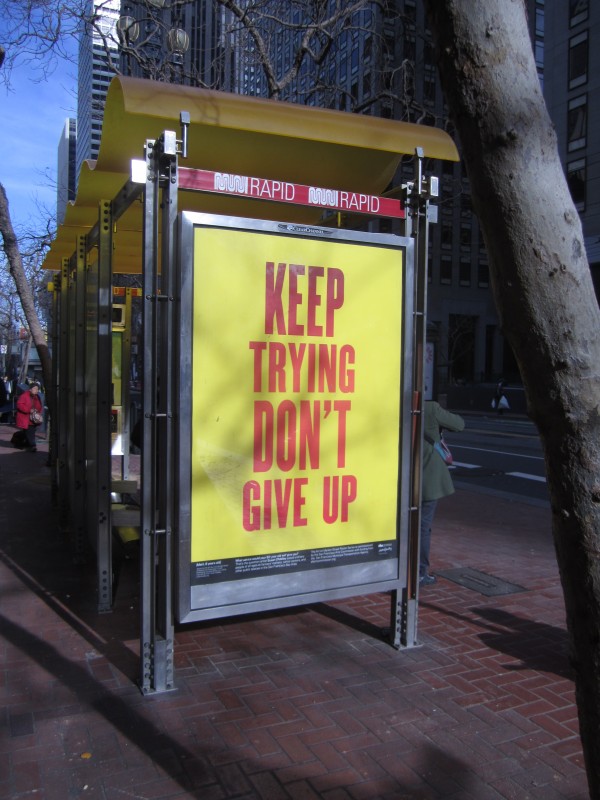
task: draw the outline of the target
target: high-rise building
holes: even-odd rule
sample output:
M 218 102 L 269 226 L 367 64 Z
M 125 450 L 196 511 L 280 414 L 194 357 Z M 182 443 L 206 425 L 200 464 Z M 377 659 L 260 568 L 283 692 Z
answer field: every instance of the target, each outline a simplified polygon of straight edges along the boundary
M 58 144 L 57 173 L 57 204 L 56 217 L 57 225 L 61 224 L 64 220 L 67 203 L 74 200 L 76 195 L 76 120 L 72 118 L 67 118 Z
M 230 60 L 231 50 L 227 45 L 226 20 L 231 14 L 217 4 L 198 0 L 189 0 L 183 4 L 165 3 L 160 0 L 121 0 L 121 17 L 119 25 L 121 33 L 121 71 L 125 74 L 141 77 L 210 88 L 231 88 Z
M 558 137 L 559 151 L 572 196 L 582 221 L 586 247 L 597 295 L 600 299 L 600 47 L 597 51 L 594 45 L 600 43 L 600 3 L 590 0 L 569 0 L 569 3 L 547 3 L 545 10 L 546 65 L 545 70 L 544 92 L 549 111 Z
M 120 15 L 121 0 L 87 0 L 86 15 L 95 19 L 94 25 L 89 24 L 81 31 L 79 45 L 78 78 L 76 171 L 78 177 L 84 160 L 96 159 L 100 144 L 103 110 L 109 84 L 115 73 L 110 63 L 111 59 L 118 61 L 119 55 L 116 22 Z
M 86 31 L 82 37 L 79 72 L 77 175 L 83 160 L 97 155 L 104 99 L 114 71 L 109 63 L 113 57 L 123 73 L 263 96 L 273 94 L 283 100 L 443 127 L 452 133 L 437 73 L 421 0 L 391 0 L 386 4 L 369 4 L 322 41 L 323 58 L 305 58 L 296 72 L 292 70 L 295 52 L 309 13 L 319 14 L 323 3 L 302 5 L 266 0 L 261 7 L 265 16 L 253 20 L 276 76 L 291 74 L 291 79 L 282 87 L 269 86 L 256 42 L 240 22 L 216 4 L 197 0 L 181 4 L 150 0 L 88 0 L 98 16 L 101 31 Z M 436 391 L 456 382 L 491 381 L 503 376 L 511 381 L 519 380 L 517 365 L 501 334 L 489 284 L 488 256 L 471 203 L 469 183 L 462 163 L 432 162 L 425 169 L 440 177 L 439 222 L 431 228 L 428 283 L 428 330 L 437 350 Z M 600 252 L 599 102 L 600 71 L 591 41 L 599 39 L 600 5 L 589 0 L 571 0 L 566 4 L 527 0 L 530 31 L 538 73 L 559 138 L 560 152 L 573 196 L 583 219 L 586 244 L 598 288 Z M 394 179 L 395 187 L 412 178 L 412 165 L 407 157 Z M 397 223 L 364 221 L 365 225 L 391 231 Z M 287 24 L 281 25 L 276 14 L 282 13 Z
M 326 44 L 326 56 L 316 62 L 306 57 L 296 75 L 280 93 L 281 99 L 404 121 L 444 127 L 452 132 L 439 83 L 423 7 L 419 0 L 397 0 L 383 5 L 370 4 L 354 13 Z M 497 378 L 506 368 L 508 360 L 489 287 L 488 258 L 477 221 L 472 211 L 469 186 L 462 163 L 435 162 L 426 164 L 427 171 L 440 177 L 439 221 L 430 231 L 428 303 L 429 332 L 436 349 L 436 391 L 442 390 L 447 383 Z M 302 21 L 299 10 L 294 10 L 287 28 L 264 20 L 261 32 L 276 73 L 281 76 L 292 66 L 299 42 Z M 252 38 L 246 35 L 236 46 L 237 90 L 262 95 L 267 91 L 267 84 L 258 58 L 253 58 Z M 413 178 L 412 158 L 408 157 L 402 162 L 394 181 L 395 186 Z M 353 219 L 352 225 L 362 224 L 385 231 L 399 232 L 399 223 L 390 221 L 361 222 Z M 273 7 L 282 7 L 274 0 Z
M 317 66 L 306 60 L 297 75 L 279 95 L 284 99 L 444 127 L 452 133 L 437 74 L 421 0 L 396 0 L 383 6 L 360 10 L 329 46 L 327 56 Z M 453 382 L 491 381 L 503 376 L 512 381 L 520 379 L 515 360 L 501 333 L 489 285 L 488 254 L 471 205 L 470 189 L 463 163 L 428 163 L 428 170 L 440 176 L 439 222 L 431 228 L 428 285 L 428 327 L 437 349 L 437 390 Z M 567 3 L 547 3 L 543 0 L 526 0 L 530 33 L 538 74 L 558 136 L 560 153 L 571 191 L 582 218 L 587 250 L 598 292 L 600 281 L 600 136 L 598 130 L 600 123 L 600 53 L 591 44 L 600 41 L 600 4 L 589 0 L 571 0 Z M 235 55 L 238 68 L 236 90 L 263 95 L 268 89 L 258 58 L 253 58 L 249 36 Z M 265 23 L 263 36 L 278 75 L 291 65 L 298 32 Z M 412 177 L 410 163 L 401 166 L 394 182 L 399 183 Z
M 117 72 L 127 75 L 214 88 L 231 88 L 231 48 L 227 46 L 227 27 L 224 22 L 228 13 L 215 4 L 199 0 L 182 3 L 166 3 L 162 0 L 87 0 L 86 15 L 92 21 L 86 24 L 80 35 L 78 76 L 77 141 L 77 177 L 85 159 L 96 159 L 100 145 L 103 111 L 109 84 Z

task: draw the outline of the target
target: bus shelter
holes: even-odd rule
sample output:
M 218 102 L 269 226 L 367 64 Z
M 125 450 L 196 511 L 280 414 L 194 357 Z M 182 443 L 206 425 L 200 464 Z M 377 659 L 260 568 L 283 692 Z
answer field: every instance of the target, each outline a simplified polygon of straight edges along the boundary
M 140 687 L 145 694 L 173 689 L 174 625 L 384 591 L 390 594 L 390 643 L 398 649 L 417 644 L 419 522 L 428 230 L 436 215 L 437 178 L 424 174 L 425 159 L 458 160 L 456 148 L 446 133 L 429 127 L 129 78 L 115 78 L 109 88 L 98 161 L 82 168 L 76 201 L 70 205 L 45 262 L 54 279 L 54 419 L 51 447 L 53 486 L 62 517 L 81 556 L 91 552 L 96 559 L 98 610 L 109 613 L 113 602 L 113 535 L 124 524 L 140 538 Z M 139 508 L 122 510 L 114 498 L 132 486 L 129 474 L 131 318 L 132 302 L 142 303 L 143 375 L 141 397 Z M 402 157 L 413 157 L 413 178 L 389 192 Z M 140 288 L 114 287 L 118 273 L 140 274 Z M 376 232 L 383 218 L 393 233 Z

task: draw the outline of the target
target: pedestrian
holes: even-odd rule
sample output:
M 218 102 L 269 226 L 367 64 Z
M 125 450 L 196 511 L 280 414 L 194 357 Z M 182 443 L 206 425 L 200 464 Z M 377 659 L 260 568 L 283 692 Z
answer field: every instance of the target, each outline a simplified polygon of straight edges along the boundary
M 492 408 L 495 409 L 498 415 L 502 415 L 504 411 L 511 409 L 504 391 L 506 383 L 502 378 L 497 384 L 494 397 L 492 401 Z
M 437 578 L 429 573 L 430 559 L 431 531 L 438 500 L 455 492 L 449 469 L 445 459 L 439 450 L 442 429 L 461 432 L 466 424 L 460 415 L 452 413 L 444 409 L 435 401 L 426 401 L 424 411 L 424 433 L 420 537 L 419 580 L 420 587 L 435 584 Z
M 40 384 L 34 381 L 30 386 L 28 391 L 24 391 L 17 400 L 16 406 L 17 410 L 16 417 L 16 424 L 18 428 L 24 431 L 26 441 L 26 445 L 25 449 L 29 452 L 33 452 L 37 451 L 35 434 L 36 428 L 43 422 L 43 409 L 41 400 L 39 396 L 40 388 Z

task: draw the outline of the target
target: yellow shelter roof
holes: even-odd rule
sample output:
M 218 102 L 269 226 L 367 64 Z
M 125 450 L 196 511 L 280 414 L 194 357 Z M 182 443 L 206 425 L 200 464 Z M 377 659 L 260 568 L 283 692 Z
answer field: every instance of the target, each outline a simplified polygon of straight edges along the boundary
M 458 151 L 448 134 L 436 128 L 313 107 L 126 77 L 115 77 L 110 85 L 105 108 L 98 161 L 83 163 L 75 202 L 68 205 L 66 215 L 43 265 L 49 269 L 60 270 L 62 258 L 72 256 L 78 235 L 86 234 L 98 220 L 98 202 L 113 200 L 130 176 L 131 160 L 143 158 L 146 139 L 157 139 L 164 130 L 180 131 L 180 112 L 189 112 L 188 157 L 179 163 L 184 166 L 369 194 L 381 194 L 392 180 L 402 154 L 411 154 L 420 146 L 427 158 L 458 161 Z M 179 191 L 178 209 L 299 222 L 317 222 L 321 210 L 240 197 Z M 142 207 L 135 202 L 119 221 L 115 238 L 114 272 L 140 272 Z

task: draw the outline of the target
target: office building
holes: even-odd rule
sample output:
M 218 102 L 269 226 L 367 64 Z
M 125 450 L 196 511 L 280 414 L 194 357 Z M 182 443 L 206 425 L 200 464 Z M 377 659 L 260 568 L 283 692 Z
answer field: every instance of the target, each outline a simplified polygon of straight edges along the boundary
M 77 127 L 77 154 L 76 173 L 78 177 L 84 160 L 97 158 L 100 143 L 104 104 L 110 82 L 117 73 L 139 77 L 213 88 L 231 88 L 231 48 L 227 46 L 225 19 L 228 13 L 215 4 L 197 0 L 183 4 L 165 3 L 161 0 L 88 0 L 86 15 L 95 20 L 81 31 L 79 51 Z
M 84 160 L 97 158 L 100 143 L 104 105 L 109 84 L 116 71 L 110 62 L 118 63 L 119 55 L 119 45 L 116 33 L 116 22 L 120 15 L 120 0 L 88 0 L 85 13 L 96 20 L 94 25 L 87 24 L 80 34 L 78 64 L 77 134 L 76 159 L 76 173 L 78 177 Z
M 421 0 L 396 0 L 382 7 L 373 4 L 354 13 L 349 24 L 339 25 L 318 64 L 307 58 L 285 87 L 269 85 L 254 43 L 247 31 L 219 6 L 199 0 L 182 5 L 164 4 L 159 0 L 125 0 L 121 3 L 101 1 L 109 41 L 120 39 L 119 68 L 127 74 L 188 83 L 353 112 L 443 127 L 452 132 L 437 75 Z M 434 162 L 426 164 L 427 171 L 440 177 L 439 220 L 431 229 L 428 284 L 429 336 L 436 349 L 436 392 L 451 384 L 496 381 L 501 375 L 512 382 L 520 380 L 515 360 L 501 333 L 490 288 L 488 255 L 472 208 L 469 184 L 462 163 Z M 566 4 L 546 4 L 544 0 L 527 0 L 531 39 L 539 76 L 559 138 L 560 152 L 578 209 L 582 216 L 588 252 L 597 276 L 600 251 L 598 129 L 600 73 L 591 43 L 598 30 L 600 9 L 587 0 L 571 0 Z M 93 108 L 101 108 L 112 71 L 107 70 L 107 51 L 89 34 L 80 65 L 80 85 L 91 87 L 80 101 L 78 123 L 78 171 L 83 157 L 95 157 L 101 114 L 94 115 Z M 269 14 L 256 22 L 277 77 L 290 69 L 306 9 L 274 2 L 263 7 L 264 12 L 283 10 L 290 25 L 281 25 Z M 396 174 L 395 186 L 412 178 L 412 166 L 408 157 Z M 394 231 L 396 223 L 364 222 L 367 226 Z
M 545 11 L 546 64 L 545 71 L 544 92 L 549 111 L 557 133 L 560 155 L 572 195 L 582 221 L 586 247 L 597 295 L 600 299 L 600 49 L 596 50 L 594 45 L 600 42 L 600 4 L 591 0 L 569 0 L 568 3 L 547 3 Z
M 58 147 L 57 170 L 57 204 L 56 215 L 57 225 L 61 224 L 64 220 L 67 203 L 74 200 L 76 195 L 76 139 L 76 119 L 68 118 L 61 133 Z

